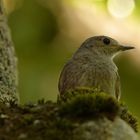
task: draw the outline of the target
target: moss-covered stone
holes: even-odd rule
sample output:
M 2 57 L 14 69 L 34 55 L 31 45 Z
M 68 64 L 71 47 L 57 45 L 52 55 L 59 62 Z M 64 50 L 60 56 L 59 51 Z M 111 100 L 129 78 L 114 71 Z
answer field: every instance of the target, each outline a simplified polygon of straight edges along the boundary
M 83 118 L 84 122 L 86 120 L 93 119 L 97 118 L 98 119 L 102 117 L 106 117 L 111 120 L 118 116 L 129 124 L 137 133 L 138 129 L 137 125 L 138 126 L 136 117 L 129 112 L 125 104 L 121 102 L 119 102 L 113 97 L 105 93 L 100 91 L 99 89 L 95 88 L 79 87 L 81 88 L 77 88 L 74 90 L 69 91 L 59 97 L 58 98 L 58 102 L 61 106 L 60 107 L 60 114 L 63 116 L 71 118 L 79 118 L 81 121 Z
M 130 140 L 136 140 L 137 135 L 133 129 L 136 125 L 136 121 L 129 121 L 134 119 L 127 111 L 124 112 L 124 108 L 127 109 L 119 103 L 114 98 L 103 93 L 98 92 L 98 94 L 92 89 L 87 90 L 82 88 L 65 95 L 65 100 L 59 99 L 59 103 L 54 103 L 50 101 L 39 100 L 37 104 L 30 103 L 23 105 L 19 105 L 12 101 L 10 102 L 10 106 L 0 102 L 0 140 L 60 140 L 93 140 L 100 137 L 101 140 L 106 140 L 110 137 L 110 140 L 121 140 L 127 137 L 134 138 Z M 117 139 L 117 137 L 120 137 L 117 133 L 122 131 L 121 139 Z M 68 94 L 68 99 L 66 98 Z

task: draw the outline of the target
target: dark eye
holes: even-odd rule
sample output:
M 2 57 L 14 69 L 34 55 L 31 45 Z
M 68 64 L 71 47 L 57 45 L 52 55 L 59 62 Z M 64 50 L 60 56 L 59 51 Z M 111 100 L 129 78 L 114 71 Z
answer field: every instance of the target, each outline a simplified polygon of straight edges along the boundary
M 106 38 L 104 38 L 103 41 L 104 44 L 109 45 L 110 43 L 110 39 Z

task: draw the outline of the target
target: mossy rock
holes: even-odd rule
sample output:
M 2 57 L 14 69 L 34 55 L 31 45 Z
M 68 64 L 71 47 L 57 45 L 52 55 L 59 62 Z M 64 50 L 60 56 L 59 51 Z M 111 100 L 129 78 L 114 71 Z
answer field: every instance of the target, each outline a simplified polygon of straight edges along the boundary
M 78 118 L 78 120 L 84 120 L 82 121 L 89 120 L 98 119 L 104 117 L 108 118 L 108 119 L 113 121 L 113 119 L 118 116 L 129 124 L 136 132 L 138 131 L 137 124 L 137 120 L 135 116 L 130 113 L 130 111 L 128 111 L 127 107 L 124 103 L 120 102 L 113 97 L 95 88 L 89 88 L 84 87 L 80 88 L 77 88 L 74 90 L 66 92 L 64 95 L 58 97 L 58 102 L 60 105 L 60 114 L 65 117 L 74 118 Z
M 70 92 L 65 95 L 65 98 L 59 98 L 58 103 L 54 103 L 50 101 L 39 100 L 38 104 L 34 104 L 18 105 L 12 102 L 8 106 L 0 102 L 0 139 L 3 140 L 95 140 L 95 138 L 99 140 L 108 140 L 106 139 L 115 140 L 123 140 L 129 137 L 133 140 L 138 140 L 136 131 L 137 127 L 137 123 L 135 118 L 127 111 L 126 107 L 122 106 L 119 102 L 112 97 L 105 94 L 92 89 L 86 89 L 82 88 L 75 91 Z

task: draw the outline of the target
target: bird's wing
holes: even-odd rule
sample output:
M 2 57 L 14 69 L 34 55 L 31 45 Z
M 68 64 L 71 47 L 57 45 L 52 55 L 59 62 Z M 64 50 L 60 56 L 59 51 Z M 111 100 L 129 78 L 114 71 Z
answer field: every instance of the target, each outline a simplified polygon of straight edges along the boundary
M 116 73 L 117 77 L 115 87 L 115 93 L 117 100 L 119 100 L 121 95 L 121 90 L 120 77 L 118 73 Z
M 64 67 L 61 73 L 59 80 L 59 84 L 58 86 L 60 94 L 62 94 L 66 91 L 70 89 L 73 89 L 77 82 L 78 78 L 79 76 L 80 78 L 80 72 L 78 72 L 77 65 L 76 65 L 72 62 L 71 61 L 67 63 Z

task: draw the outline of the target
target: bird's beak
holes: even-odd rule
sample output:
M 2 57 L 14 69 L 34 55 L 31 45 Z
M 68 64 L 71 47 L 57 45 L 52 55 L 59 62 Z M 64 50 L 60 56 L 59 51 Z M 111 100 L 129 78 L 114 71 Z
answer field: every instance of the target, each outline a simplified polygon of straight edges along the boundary
M 120 45 L 119 48 L 119 50 L 124 51 L 132 49 L 135 49 L 135 47 L 130 46 L 126 46 Z

